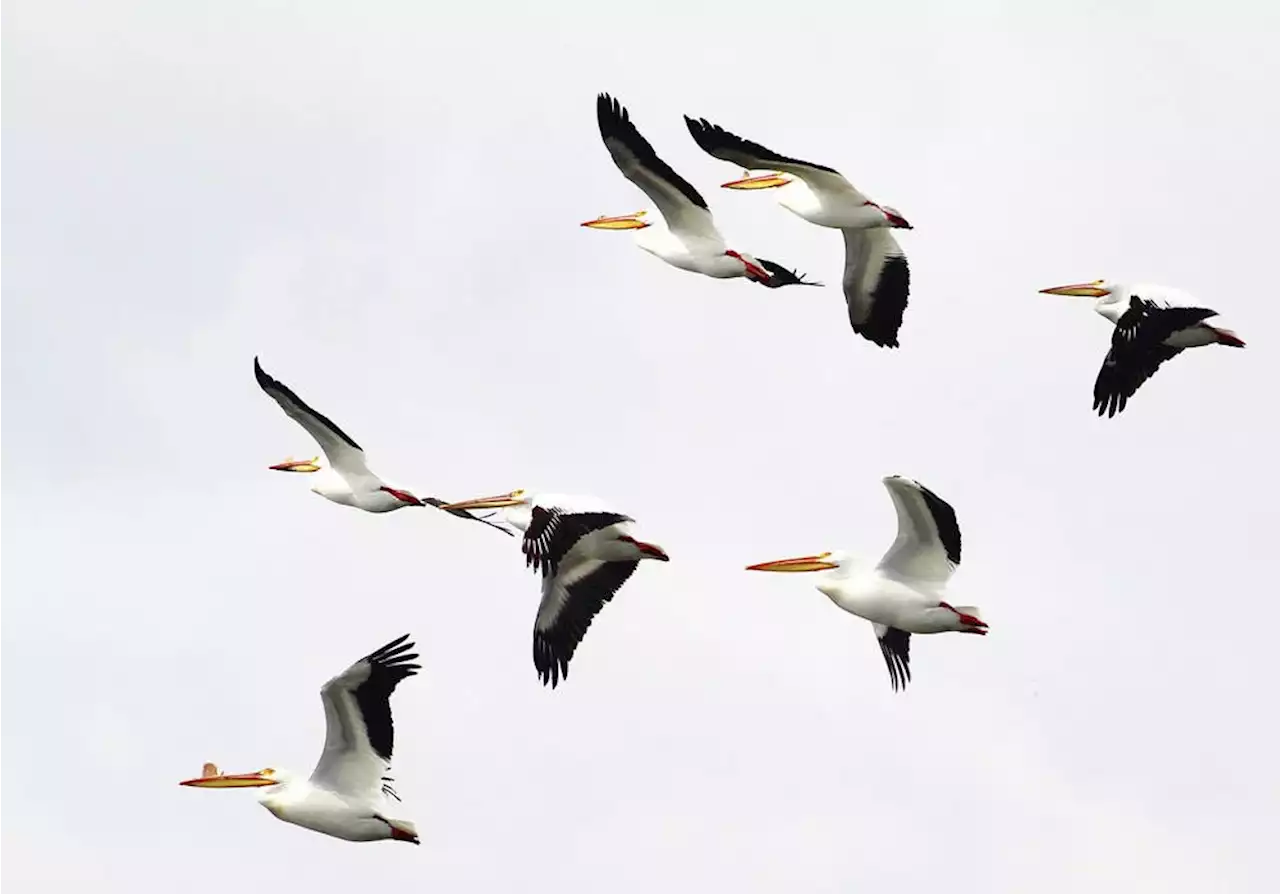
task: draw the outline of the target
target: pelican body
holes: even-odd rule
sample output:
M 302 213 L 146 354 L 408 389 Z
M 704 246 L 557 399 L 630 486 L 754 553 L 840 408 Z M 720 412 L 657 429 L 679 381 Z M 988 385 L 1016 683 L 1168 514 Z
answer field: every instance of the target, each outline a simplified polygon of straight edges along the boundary
M 842 281 L 850 324 L 854 332 L 881 347 L 898 348 L 898 336 L 909 297 L 910 273 L 906 257 L 890 230 L 912 228 L 909 222 L 895 209 L 873 202 L 833 168 L 781 155 L 757 143 L 746 140 L 708 121 L 685 116 L 685 123 L 693 139 L 708 154 L 746 169 L 748 177 L 722 184 L 724 188 L 754 190 L 775 189 L 779 205 L 813 225 L 841 230 L 845 246 L 845 263 Z M 775 172 L 760 176 L 749 176 L 751 170 L 770 169 Z
M 326 738 L 320 759 L 309 779 L 272 768 L 238 775 L 223 775 L 212 762 L 205 765 L 201 776 L 179 783 L 184 786 L 215 789 L 259 788 L 258 801 L 277 819 L 333 837 L 354 842 L 392 840 L 421 844 L 412 822 L 388 816 L 386 797 L 399 799 L 391 785 L 390 764 L 395 734 L 388 700 L 400 681 L 417 673 L 421 666 L 410 662 L 417 658 L 407 634 L 369 654 L 326 683 L 320 692 L 326 716 Z
M 1101 416 L 1113 417 L 1123 411 L 1136 392 L 1164 363 L 1187 349 L 1215 344 L 1241 348 L 1246 344 L 1235 332 L 1205 322 L 1218 314 L 1212 309 L 1194 306 L 1194 299 L 1185 292 L 1156 284 L 1126 284 L 1100 280 L 1091 283 L 1059 286 L 1041 290 L 1043 294 L 1095 298 L 1095 311 L 1114 325 L 1111 345 L 1095 381 L 1093 409 Z
M 406 489 L 391 486 L 370 470 L 363 449 L 328 417 L 314 410 L 287 386 L 267 374 L 255 356 L 254 361 L 255 377 L 261 389 L 277 403 L 286 414 L 305 429 L 321 447 L 330 466 L 323 466 L 317 457 L 307 460 L 287 459 L 268 468 L 278 471 L 312 475 L 310 491 L 335 503 L 374 513 L 385 513 L 408 507 L 443 507 L 444 501 L 435 497 L 419 498 Z M 469 513 L 453 510 L 454 515 L 488 524 L 511 536 L 511 532 Z
M 631 533 L 633 519 L 614 511 L 595 497 L 532 493 L 517 491 L 445 505 L 446 509 L 500 509 L 507 524 L 524 532 L 522 548 L 527 564 L 542 574 L 542 595 L 534 625 L 533 658 L 535 668 L 544 685 L 555 688 L 561 679 L 567 679 L 569 663 L 596 615 L 632 575 L 641 560 L 669 561 L 666 553 L 658 546 L 635 538 Z
M 975 606 L 954 606 L 944 598 L 949 580 L 960 561 L 961 537 L 953 507 L 918 482 L 896 475 L 882 479 L 894 504 L 898 519 L 898 535 L 886 555 L 875 565 L 855 561 L 848 553 L 840 551 L 749 565 L 747 570 L 791 573 L 821 572 L 816 588 L 842 609 L 872 623 L 895 691 L 905 687 L 910 678 L 910 635 L 952 632 L 985 635 L 988 628 Z

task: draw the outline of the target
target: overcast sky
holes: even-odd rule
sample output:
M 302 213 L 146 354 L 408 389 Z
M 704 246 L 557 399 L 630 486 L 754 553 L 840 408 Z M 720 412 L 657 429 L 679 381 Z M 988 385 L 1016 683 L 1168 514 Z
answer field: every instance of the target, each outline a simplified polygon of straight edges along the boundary
M 453 892 L 1188 892 L 1268 890 L 1280 803 L 1276 714 L 1277 280 L 1276 5 L 1259 3 L 820 3 L 462 4 L 10 0 L 3 17 L 4 284 L 3 882 L 22 892 L 430 891 Z M 429 511 L 374 516 L 331 504 L 266 466 L 316 449 L 253 382 L 252 357 L 348 431 L 392 483 L 455 500 L 519 487 L 598 495 L 639 519 L 637 534 L 669 550 L 670 564 L 646 563 L 596 621 L 559 690 L 540 686 L 529 653 L 539 585 L 508 537 Z M 359 656 L 407 631 L 417 638 L 425 670 L 395 693 L 397 785 L 424 845 L 349 844 L 278 822 L 247 794 L 178 788 L 209 759 L 234 772 L 277 766 L 310 773 L 324 736 L 318 686 Z M 808 576 L 746 574 L 744 564 L 843 547 L 876 559 L 895 534 L 885 474 L 916 477 L 955 505 L 965 540 L 953 601 L 981 605 L 992 635 L 916 637 L 911 688 L 895 695 L 869 624 L 831 606 Z M 716 189 L 740 172 L 700 152 L 681 114 L 704 116 L 779 151 L 831 165 L 911 219 L 912 295 L 898 351 L 881 350 L 850 333 L 839 288 L 842 241 L 776 207 L 773 195 Z M 706 194 L 731 245 L 817 276 L 828 288 L 772 290 L 680 272 L 634 248 L 630 235 L 580 229 L 581 220 L 652 207 L 615 169 L 598 136 L 593 105 L 598 91 L 615 93 L 662 156 Z M 1091 387 L 1111 332 L 1086 301 L 1037 295 L 1038 288 L 1105 277 L 1186 288 L 1250 343 L 1247 350 L 1196 349 L 1165 365 L 1116 420 L 1091 414 Z

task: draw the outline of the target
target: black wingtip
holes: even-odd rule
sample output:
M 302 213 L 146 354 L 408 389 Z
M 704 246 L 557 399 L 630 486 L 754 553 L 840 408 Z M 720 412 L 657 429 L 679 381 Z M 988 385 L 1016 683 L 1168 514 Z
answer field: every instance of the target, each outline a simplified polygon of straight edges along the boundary
M 373 664 L 393 667 L 408 676 L 413 675 L 421 669 L 421 665 L 408 663 L 420 657 L 419 653 L 410 653 L 416 646 L 415 642 L 409 641 L 411 634 L 406 633 L 369 654 L 362 659 Z
M 256 354 L 254 360 L 254 368 L 255 378 L 260 387 L 265 390 L 272 388 L 278 384 L 275 379 L 265 372 L 260 363 L 259 358 Z
M 804 275 L 799 273 L 795 270 L 786 268 L 779 264 L 770 260 L 762 258 L 757 258 L 760 264 L 770 275 L 769 280 L 765 281 L 757 279 L 752 280 L 768 288 L 777 288 L 790 285 L 816 286 L 823 287 L 824 283 L 805 279 Z

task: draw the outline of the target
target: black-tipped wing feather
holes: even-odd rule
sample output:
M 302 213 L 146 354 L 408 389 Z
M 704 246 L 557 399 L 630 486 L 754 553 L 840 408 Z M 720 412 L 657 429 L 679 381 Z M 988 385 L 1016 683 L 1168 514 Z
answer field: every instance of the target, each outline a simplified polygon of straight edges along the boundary
M 951 505 L 919 482 L 902 476 L 890 476 L 883 481 L 894 504 L 898 520 L 898 533 L 879 565 L 881 569 L 910 581 L 925 581 L 940 582 L 948 580 L 961 560 L 962 539 L 955 511 Z
M 761 280 L 753 278 L 753 280 L 768 288 L 776 288 L 791 285 L 822 286 L 822 283 L 805 279 L 803 274 L 799 274 L 797 271 L 788 269 L 772 261 L 757 257 L 759 263 L 770 275 L 769 280 Z
M 932 518 L 948 560 L 954 567 L 961 563 L 961 534 L 954 508 L 948 503 L 926 487 L 917 483 L 919 491 Z
M 631 158 L 652 175 L 680 192 L 687 201 L 704 210 L 708 209 L 706 201 L 696 189 L 658 156 L 652 146 L 631 121 L 628 110 L 616 99 L 606 94 L 600 94 L 597 99 L 597 116 L 600 134 L 616 163 L 625 175 L 648 193 L 645 183 L 637 182 L 626 164 L 627 159 L 621 159 L 610 144 L 613 140 L 625 148 Z M 651 195 L 656 203 L 659 197 Z
M 361 799 L 375 796 L 379 792 L 395 796 L 388 773 L 394 748 L 394 728 L 389 700 L 400 681 L 417 673 L 421 666 L 413 662 L 419 656 L 412 651 L 415 647 L 406 634 L 367 655 L 327 682 L 320 691 L 326 718 L 326 735 L 323 751 L 311 778 L 315 784 L 349 798 Z
M 1159 345 L 1167 338 L 1180 330 L 1194 326 L 1206 319 L 1217 315 L 1216 311 L 1207 308 L 1159 306 L 1156 302 L 1133 295 L 1130 299 L 1130 306 L 1117 322 L 1112 337 L 1112 347 L 1124 349 L 1133 348 L 1149 348 Z
M 896 628 L 875 625 L 880 648 L 888 669 L 894 692 L 904 689 L 911 678 L 910 665 L 910 640 L 911 634 Z
M 1181 353 L 1182 349 L 1163 345 L 1157 345 L 1142 351 L 1110 349 L 1095 381 L 1093 399 L 1093 408 L 1100 417 L 1104 415 L 1110 418 L 1123 411 L 1134 394 L 1158 369 L 1162 364 Z
M 295 420 L 317 439 L 321 446 L 325 447 L 325 437 L 335 438 L 354 450 L 363 450 L 355 441 L 326 416 L 316 411 L 303 401 L 287 386 L 272 377 L 263 370 L 256 355 L 254 361 L 255 377 L 260 387 L 279 404 L 286 414 Z M 335 460 L 330 456 L 331 464 Z M 323 428 L 319 433 L 316 428 Z
M 1124 410 L 1138 389 L 1166 362 L 1179 354 L 1184 349 L 1163 344 L 1165 340 L 1175 333 L 1194 326 L 1206 319 L 1217 315 L 1214 310 L 1197 307 L 1162 307 L 1153 301 L 1132 295 L 1129 307 L 1116 323 L 1110 348 L 1095 381 L 1092 407 L 1099 416 L 1113 417 Z
M 843 230 L 846 252 L 843 286 L 850 323 L 855 333 L 882 347 L 895 348 L 899 346 L 898 337 L 908 302 L 910 287 L 910 272 L 907 259 L 887 228 L 875 228 L 866 230 Z
M 636 570 L 638 562 L 593 562 L 582 576 L 567 575 L 565 580 L 549 577 L 544 578 L 543 598 L 540 604 L 533 637 L 533 658 L 536 669 L 544 685 L 549 683 L 554 690 L 561 679 L 567 679 L 569 663 L 595 617 Z
M 530 523 L 521 546 L 529 566 L 538 569 L 544 576 L 554 574 L 561 560 L 583 536 L 613 524 L 634 521 L 630 517 L 613 512 L 568 512 L 554 508 L 534 506 Z
M 353 694 L 364 720 L 370 743 L 374 750 L 387 761 L 391 760 L 394 743 L 394 728 L 389 701 L 392 693 L 400 681 L 417 673 L 421 666 L 412 662 L 420 656 L 410 651 L 415 647 L 406 634 L 365 657 L 362 661 L 368 662 L 370 667 L 368 678 L 353 689 Z
M 781 155 L 757 143 L 744 139 L 705 119 L 695 119 L 685 115 L 684 119 L 691 136 L 703 150 L 714 157 L 737 165 L 746 169 L 757 169 L 772 168 L 780 170 L 791 168 L 805 168 L 840 176 L 838 171 L 826 166 Z

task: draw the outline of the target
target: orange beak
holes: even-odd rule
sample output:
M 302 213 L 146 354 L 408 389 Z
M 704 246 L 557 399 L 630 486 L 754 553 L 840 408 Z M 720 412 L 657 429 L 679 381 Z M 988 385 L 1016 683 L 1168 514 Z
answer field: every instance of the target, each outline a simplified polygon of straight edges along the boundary
M 809 572 L 834 569 L 839 565 L 827 560 L 831 553 L 825 552 L 817 555 L 785 559 L 746 566 L 746 570 L 779 572 Z
M 593 220 L 581 223 L 580 226 L 597 229 L 608 230 L 627 230 L 644 228 L 652 225 L 648 222 L 641 219 L 646 215 L 646 211 L 640 211 L 633 214 L 610 217 L 601 216 Z
M 505 494 L 471 499 L 443 505 L 439 507 L 443 511 L 505 508 L 520 505 L 523 501 L 524 490 L 518 490 Z
M 1102 286 L 1100 281 L 1092 283 L 1067 285 L 1039 290 L 1041 294 L 1077 297 L 1090 297 L 1097 298 L 1110 294 L 1111 290 Z
M 314 472 L 319 471 L 321 467 L 318 464 L 318 456 L 308 460 L 297 460 L 289 459 L 285 461 L 268 467 L 271 470 L 304 473 Z
M 754 176 L 746 176 L 744 171 L 744 178 L 721 184 L 722 188 L 744 190 L 753 190 L 774 188 L 786 185 L 793 181 L 779 173 Z
M 279 781 L 272 776 L 272 772 L 264 770 L 256 773 L 233 775 L 208 775 L 179 782 L 182 786 L 209 788 L 236 788 L 259 787 L 279 784 Z

